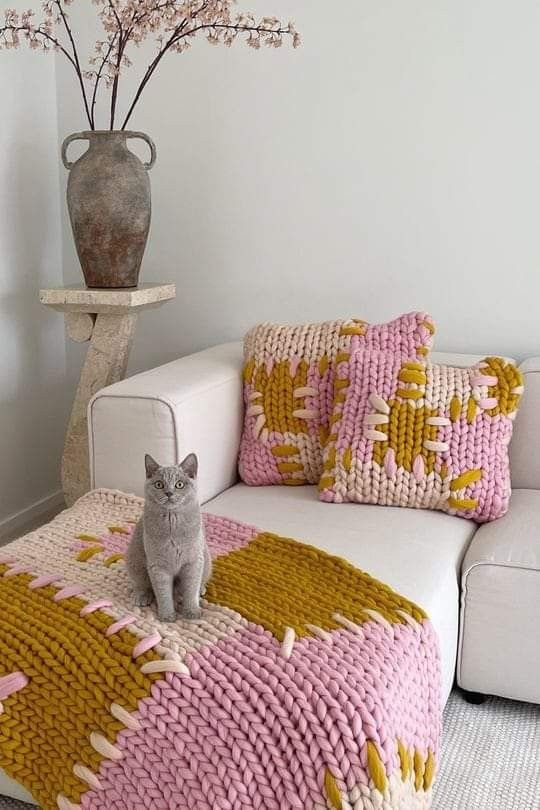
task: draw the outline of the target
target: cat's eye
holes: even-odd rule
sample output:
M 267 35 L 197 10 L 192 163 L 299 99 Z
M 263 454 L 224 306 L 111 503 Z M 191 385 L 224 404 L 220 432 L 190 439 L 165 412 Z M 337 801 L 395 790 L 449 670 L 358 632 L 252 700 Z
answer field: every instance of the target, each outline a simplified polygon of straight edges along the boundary
M 185 485 L 183 481 L 180 480 L 176 482 L 175 487 L 176 489 L 180 489 L 184 488 Z
M 154 486 L 158 489 L 162 489 L 164 488 L 164 484 L 163 481 L 159 480 L 155 482 Z

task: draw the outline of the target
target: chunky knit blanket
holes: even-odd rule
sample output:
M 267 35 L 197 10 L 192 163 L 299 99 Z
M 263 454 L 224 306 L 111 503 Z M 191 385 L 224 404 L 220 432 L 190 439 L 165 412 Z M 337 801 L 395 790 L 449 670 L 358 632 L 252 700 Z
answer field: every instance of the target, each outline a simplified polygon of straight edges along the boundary
M 204 524 L 215 565 L 200 622 L 159 624 L 151 608 L 133 609 L 122 556 L 142 507 L 141 499 L 107 490 L 91 492 L 48 525 L 0 551 L 0 767 L 26 787 L 45 810 L 169 808 L 191 810 L 264 808 L 270 810 L 337 810 L 429 808 L 438 753 L 440 720 L 439 663 L 435 633 L 423 610 L 344 561 L 309 546 L 221 517 L 206 515 Z

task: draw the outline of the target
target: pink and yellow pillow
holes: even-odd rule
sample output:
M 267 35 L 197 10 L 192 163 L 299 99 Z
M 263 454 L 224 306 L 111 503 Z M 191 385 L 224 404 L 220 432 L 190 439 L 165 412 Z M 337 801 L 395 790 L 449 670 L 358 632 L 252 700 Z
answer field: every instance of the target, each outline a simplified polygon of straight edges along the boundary
M 404 362 L 398 355 L 374 351 L 359 351 L 337 365 L 335 402 L 331 419 L 332 432 L 325 448 L 324 469 L 319 485 L 321 500 L 340 503 L 345 501 L 436 509 L 483 522 L 498 518 L 506 512 L 511 491 L 508 450 L 517 409 L 523 389 L 522 375 L 516 367 L 500 358 L 489 357 L 473 368 L 461 369 L 417 361 Z
M 239 457 L 239 471 L 244 482 L 251 485 L 285 484 L 298 485 L 318 482 L 322 472 L 323 448 L 329 434 L 329 423 L 334 401 L 335 363 L 348 360 L 350 353 L 362 349 L 375 349 L 395 353 L 400 357 L 419 358 L 428 354 L 434 329 L 430 316 L 423 312 L 412 312 L 385 324 L 371 325 L 359 319 L 340 320 L 296 326 L 287 326 L 264 323 L 253 328 L 244 338 L 244 389 L 245 417 Z

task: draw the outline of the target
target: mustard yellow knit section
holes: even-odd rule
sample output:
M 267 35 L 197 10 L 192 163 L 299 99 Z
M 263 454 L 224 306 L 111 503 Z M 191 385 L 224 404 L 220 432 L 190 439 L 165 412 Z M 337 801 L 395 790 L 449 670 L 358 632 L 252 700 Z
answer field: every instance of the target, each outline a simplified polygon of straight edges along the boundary
M 132 651 L 137 638 L 125 629 L 107 638 L 104 631 L 115 621 L 100 610 L 81 618 L 78 613 L 87 602 L 75 597 L 53 602 L 53 596 L 59 590 L 53 586 L 32 590 L 28 586 L 31 576 L 23 574 L 0 579 L 0 676 L 21 670 L 29 679 L 28 685 L 3 701 L 4 711 L 0 716 L 0 766 L 13 778 L 25 786 L 44 810 L 57 810 L 56 798 L 59 792 L 77 802 L 89 786 L 73 774 L 74 763 L 81 762 L 93 772 L 97 772 L 102 758 L 89 743 L 91 731 L 98 731 L 112 743 L 123 725 L 110 714 L 111 703 L 116 702 L 129 712 L 135 711 L 139 701 L 149 695 L 152 682 L 161 675 L 143 675 L 139 669 L 146 662 L 160 658 L 150 650 L 133 662 Z M 7 567 L 0 564 L 0 576 Z
M 461 401 L 455 394 L 450 401 L 449 409 L 449 413 L 451 422 L 457 422 L 461 415 Z
M 435 758 L 432 752 L 430 750 L 425 763 L 424 774 L 424 784 L 423 786 L 426 791 L 430 789 L 435 775 L 436 769 L 436 765 Z
M 400 764 L 399 773 L 403 782 L 411 782 L 417 792 L 430 790 L 435 775 L 436 765 L 433 753 L 429 749 L 426 757 L 417 749 L 407 749 L 399 738 L 396 742 Z M 388 781 L 386 770 L 375 742 L 368 739 L 365 746 L 365 754 L 367 769 L 370 778 L 381 797 L 387 795 Z M 330 807 L 334 810 L 343 810 L 344 806 L 342 794 L 334 777 L 329 768 L 326 768 L 324 774 L 324 790 Z
M 380 792 L 384 794 L 387 784 L 387 778 L 385 768 L 378 751 L 377 747 L 373 741 L 368 740 L 366 744 L 367 750 L 367 756 L 368 770 L 375 785 Z
M 253 374 L 256 366 L 255 359 L 251 358 L 245 362 L 243 368 L 243 376 L 244 382 L 248 384 L 252 382 Z
M 270 452 L 276 457 L 282 457 L 293 456 L 298 453 L 298 448 L 293 445 L 288 445 L 284 444 L 286 445 L 281 445 L 270 448 Z
M 425 757 L 418 749 L 408 749 L 401 740 L 397 739 L 397 748 L 400 765 L 401 777 L 403 781 L 413 780 L 417 792 L 422 789 L 427 791 L 431 788 L 436 769 L 435 757 L 430 749 Z
M 367 322 L 360 319 L 353 318 L 351 323 L 346 326 L 342 326 L 340 330 L 340 335 L 365 335 L 367 330 L 368 324 Z
M 310 636 L 309 624 L 328 630 L 343 627 L 332 618 L 337 613 L 358 624 L 374 620 L 364 609 L 375 610 L 391 623 L 404 623 L 405 619 L 396 611 L 401 610 L 420 621 L 427 616 L 420 608 L 397 594 L 389 587 L 357 569 L 341 558 L 330 556 L 313 547 L 269 533 L 260 533 L 245 547 L 218 558 L 214 563 L 213 572 L 206 596 L 210 601 L 234 609 L 247 619 L 261 625 L 282 641 L 285 628 L 292 627 L 298 637 Z
M 336 781 L 330 770 L 326 767 L 324 778 L 324 786 L 327 798 L 333 810 L 342 810 L 343 805 L 342 803 L 341 794 Z
M 450 482 L 450 491 L 458 491 L 481 479 L 482 477 L 482 469 L 471 469 L 461 474 Z
M 76 555 L 76 559 L 80 562 L 85 562 L 92 558 L 92 557 L 105 550 L 103 545 L 98 544 L 96 545 L 92 545 L 84 548 Z
M 400 760 L 400 766 L 402 778 L 404 781 L 408 779 L 412 771 L 413 767 L 413 760 L 408 750 L 402 741 L 398 739 L 397 743 L 399 760 Z
M 513 392 L 516 389 L 520 389 L 523 384 L 523 376 L 520 370 L 514 364 L 506 363 L 501 357 L 487 357 L 484 361 L 485 365 L 482 369 L 482 374 L 488 375 L 496 377 L 498 381 L 496 386 L 488 387 L 488 397 L 497 397 L 498 403 L 496 407 L 485 412 L 493 416 L 500 414 L 507 415 L 517 409 L 521 395 L 521 391 Z
M 392 400 L 389 403 L 390 411 L 388 424 L 377 425 L 377 430 L 387 435 L 389 440 L 375 442 L 373 448 L 373 460 L 381 466 L 388 449 L 392 448 L 395 452 L 395 460 L 398 466 L 412 473 L 414 460 L 421 455 L 424 461 L 425 470 L 428 474 L 433 471 L 437 457 L 435 452 L 427 451 L 424 447 L 424 440 L 435 441 L 437 437 L 438 427 L 427 423 L 427 418 L 438 414 L 437 409 L 429 409 L 424 406 L 412 408 L 407 402 Z
M 478 411 L 478 407 L 476 402 L 471 396 L 467 402 L 466 413 L 466 420 L 468 424 L 472 424 L 476 417 Z
M 308 365 L 304 360 L 299 363 L 295 374 L 291 376 L 291 366 L 290 361 L 284 360 L 273 365 L 269 375 L 264 363 L 255 368 L 253 374 L 253 383 L 255 390 L 262 394 L 262 398 L 255 401 L 263 406 L 265 417 L 265 426 L 268 430 L 283 433 L 287 432 L 298 434 L 307 432 L 306 420 L 293 417 L 293 412 L 304 407 L 304 400 L 294 396 L 295 389 L 307 386 Z

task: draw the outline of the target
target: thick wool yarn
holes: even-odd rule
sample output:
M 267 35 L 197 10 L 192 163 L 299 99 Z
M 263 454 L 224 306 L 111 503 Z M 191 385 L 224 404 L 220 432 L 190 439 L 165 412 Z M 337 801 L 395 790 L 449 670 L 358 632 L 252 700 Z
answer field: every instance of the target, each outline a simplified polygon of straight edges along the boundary
M 335 362 L 347 360 L 351 352 L 359 348 L 385 350 L 406 358 L 421 358 L 427 355 L 434 331 L 431 317 L 423 312 L 412 312 L 387 323 L 372 325 L 357 319 L 341 320 L 297 326 L 283 326 L 266 323 L 254 327 L 244 338 L 244 389 L 245 415 L 239 462 L 240 475 L 245 483 L 252 485 L 284 484 L 292 486 L 318 482 L 322 471 L 322 452 L 329 433 L 329 420 L 334 400 Z
M 481 522 L 495 520 L 507 511 L 511 490 L 508 451 L 513 425 L 523 388 L 523 379 L 519 369 L 501 358 L 489 357 L 473 368 L 465 369 L 420 362 L 403 362 L 398 356 L 372 351 L 360 351 L 338 365 L 331 436 L 325 449 L 324 471 L 319 486 L 322 500 L 336 502 L 347 501 L 437 509 Z
M 161 624 L 150 608 L 132 608 L 122 557 L 143 504 L 139 498 L 101 489 L 87 495 L 50 524 L 5 548 L 0 563 L 0 767 L 30 790 L 44 810 L 130 810 L 148 808 L 179 810 L 339 810 L 429 808 L 438 755 L 441 705 L 437 643 L 431 624 L 421 609 L 346 562 L 309 546 L 209 514 L 204 523 L 215 563 L 201 622 Z

